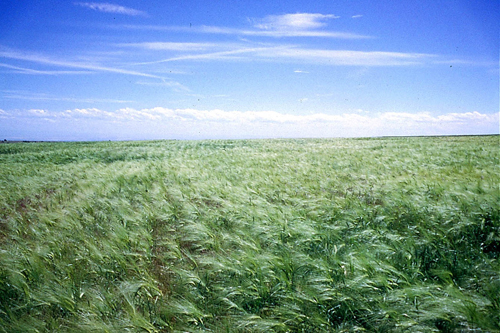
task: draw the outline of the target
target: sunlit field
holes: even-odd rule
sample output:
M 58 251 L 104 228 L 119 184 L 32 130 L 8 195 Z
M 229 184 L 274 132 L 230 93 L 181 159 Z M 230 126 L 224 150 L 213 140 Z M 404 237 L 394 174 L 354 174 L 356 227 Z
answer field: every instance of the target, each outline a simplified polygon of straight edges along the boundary
M 0 332 L 437 332 L 500 332 L 500 136 L 470 137 L 447 137 L 344 139 L 50 143 L 0 143 Z

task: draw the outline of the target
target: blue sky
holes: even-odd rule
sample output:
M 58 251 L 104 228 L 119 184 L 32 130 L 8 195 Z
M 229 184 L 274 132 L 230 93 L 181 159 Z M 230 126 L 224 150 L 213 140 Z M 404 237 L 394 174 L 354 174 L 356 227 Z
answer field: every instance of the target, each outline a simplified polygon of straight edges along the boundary
M 499 134 L 499 91 L 500 1 L 428 0 L 413 2 L 387 0 L 378 2 L 370 1 L 122 1 L 100 2 L 46 0 L 42 1 L 3 1 L 0 5 L 0 140 L 107 140 L 308 137 L 356 137 L 390 135 Z

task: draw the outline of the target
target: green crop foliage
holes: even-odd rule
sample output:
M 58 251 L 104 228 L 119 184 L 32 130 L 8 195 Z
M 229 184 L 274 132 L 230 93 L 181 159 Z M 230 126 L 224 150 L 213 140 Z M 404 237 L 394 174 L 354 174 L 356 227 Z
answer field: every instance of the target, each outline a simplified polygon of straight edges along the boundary
M 466 137 L 437 137 L 336 139 L 171 141 L 51 143 L 0 143 L 0 332 L 449 332 L 500 332 L 500 136 L 470 136 Z

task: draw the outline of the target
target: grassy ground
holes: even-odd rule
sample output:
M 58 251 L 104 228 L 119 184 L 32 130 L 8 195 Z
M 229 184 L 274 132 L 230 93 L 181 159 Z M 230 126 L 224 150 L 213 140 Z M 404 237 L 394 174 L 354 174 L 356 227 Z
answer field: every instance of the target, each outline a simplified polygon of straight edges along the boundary
M 12 143 L 0 145 L 0 332 L 306 332 L 433 332 L 500 332 L 500 189 L 500 136 L 468 137 L 293 140 L 184 141 L 67 143 Z

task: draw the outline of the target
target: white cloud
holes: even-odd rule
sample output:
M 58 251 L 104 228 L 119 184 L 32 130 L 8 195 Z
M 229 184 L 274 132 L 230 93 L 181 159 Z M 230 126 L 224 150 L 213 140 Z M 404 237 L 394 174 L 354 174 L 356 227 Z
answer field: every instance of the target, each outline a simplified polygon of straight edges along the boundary
M 424 64 L 437 57 L 436 55 L 419 53 L 386 52 L 380 51 L 363 51 L 341 50 L 315 49 L 309 49 L 291 45 L 280 45 L 257 47 L 250 47 L 243 44 L 239 45 L 234 45 L 233 49 L 228 50 L 204 53 L 184 54 L 155 61 L 139 63 L 140 65 L 153 64 L 178 61 L 207 61 L 212 60 L 223 61 L 277 61 L 281 62 L 286 61 L 300 63 L 306 62 L 308 63 L 341 66 L 395 66 Z M 220 48 L 227 48 L 227 45 L 221 44 Z M 295 73 L 306 73 L 300 70 Z
M 265 50 L 274 49 L 266 47 L 262 48 L 243 47 L 227 51 L 222 51 L 206 53 L 196 54 L 192 54 L 182 55 L 165 59 L 150 62 L 138 63 L 143 65 L 148 64 L 155 64 L 159 63 L 176 61 L 193 60 L 224 60 L 249 59 L 248 56 L 244 57 L 238 56 L 239 55 L 254 53 L 261 50 Z
M 458 124 L 471 125 L 484 122 L 489 123 L 498 123 L 500 113 L 484 114 L 474 111 L 475 112 L 454 113 L 450 113 L 442 115 L 433 116 L 428 112 L 415 113 L 395 112 L 390 112 L 382 113 L 379 118 L 383 121 L 387 121 L 395 123 L 414 124 L 414 125 L 419 124 L 433 125 L 440 124 Z
M 302 73 L 307 74 L 310 72 L 306 71 L 300 70 L 295 70 L 294 73 Z
M 211 60 L 226 61 L 284 61 L 300 63 L 305 62 L 317 64 L 341 66 L 392 66 L 432 64 L 439 64 L 456 62 L 456 60 L 450 60 L 434 54 L 375 51 L 365 51 L 322 49 L 314 49 L 301 46 L 297 44 L 283 43 L 257 43 L 246 41 L 240 43 L 214 42 L 206 43 L 156 42 L 117 44 L 124 47 L 134 47 L 147 50 L 178 51 L 167 58 L 153 61 L 135 63 L 134 65 L 147 65 L 177 61 L 207 61 Z M 268 33 L 277 36 L 293 35 L 322 34 L 322 31 L 309 31 L 256 31 L 248 33 Z M 350 76 L 361 75 L 367 70 L 366 68 L 355 73 Z
M 101 12 L 134 16 L 148 16 L 145 12 L 138 10 L 118 5 L 107 3 L 85 2 L 76 2 L 75 5 L 77 5 Z
M 11 59 L 20 60 L 42 64 L 46 65 L 57 66 L 65 68 L 75 68 L 84 69 L 96 72 L 104 72 L 146 77 L 163 79 L 161 77 L 154 75 L 146 73 L 135 71 L 112 67 L 98 65 L 91 63 L 74 61 L 58 60 L 49 57 L 31 53 L 11 51 L 0 51 L 0 57 Z
M 123 108 L 113 112 L 109 112 L 94 108 L 67 110 L 67 114 L 90 116 L 104 116 L 112 118 L 157 119 L 174 119 L 188 121 L 237 122 L 260 122 L 293 123 L 300 124 L 318 122 L 325 123 L 335 123 L 342 122 L 349 123 L 354 120 L 357 123 L 369 123 L 378 122 L 397 123 L 416 124 L 420 123 L 431 124 L 445 124 L 471 122 L 494 122 L 499 120 L 499 113 L 485 114 L 477 112 L 451 113 L 440 115 L 433 115 L 428 112 L 413 113 L 403 112 L 386 112 L 371 116 L 359 114 L 359 110 L 355 113 L 346 113 L 339 115 L 334 115 L 322 113 L 317 113 L 306 115 L 297 115 L 281 113 L 273 111 L 226 111 L 218 109 L 210 110 L 184 109 L 173 109 L 161 107 L 156 107 L 137 110 L 133 108 Z M 46 110 L 30 110 L 36 113 L 46 113 Z M 307 101 L 306 97 L 300 101 Z M 364 114 L 368 114 L 368 111 L 363 111 Z
M 281 27 L 280 29 L 261 29 L 257 30 L 241 29 L 211 26 L 203 26 L 190 29 L 185 29 L 185 31 L 216 34 L 224 34 L 252 36 L 277 37 L 322 37 L 327 38 L 350 39 L 364 39 L 371 38 L 370 36 L 353 33 L 332 31 L 302 29 Z
M 147 109 L 141 110 L 136 110 L 132 108 L 123 108 L 123 109 L 116 110 L 118 111 L 114 114 L 114 117 L 118 118 L 122 118 L 136 120 L 156 120 L 154 121 L 161 119 L 161 115 L 154 113 L 156 112 L 151 112 Z
M 337 32 L 331 31 L 311 31 L 307 30 L 303 31 L 285 30 L 278 30 L 274 31 L 242 31 L 242 34 L 249 35 L 259 36 L 280 37 L 323 37 L 327 38 L 350 39 L 361 39 L 372 38 L 369 36 L 356 34 L 354 33 Z
M 53 70 L 40 70 L 15 66 L 3 63 L 0 63 L 0 67 L 2 67 L 12 69 L 17 73 L 23 74 L 42 75 L 51 75 L 72 74 L 70 75 L 79 74 L 89 74 L 92 72 L 90 71 L 75 71 Z
M 187 87 L 178 82 L 174 81 L 170 81 L 162 80 L 161 82 L 157 81 L 137 81 L 136 84 L 147 86 L 167 87 L 171 88 L 175 91 L 180 92 L 190 92 L 191 90 Z
M 490 121 L 491 119 L 491 115 L 483 114 L 482 114 L 476 111 L 472 112 L 460 113 L 451 113 L 444 115 L 439 116 L 437 117 L 439 121 L 459 122 L 463 122 L 465 123 L 471 121 Z M 498 114 L 496 114 L 497 118 L 498 120 Z
M 119 46 L 134 47 L 151 50 L 160 50 L 183 51 L 199 51 L 221 46 L 221 44 L 211 43 L 204 43 L 182 42 L 145 42 L 141 43 L 133 43 L 119 44 Z
M 69 128 L 64 137 L 77 137 L 79 127 L 74 128 L 77 120 L 79 124 L 87 123 L 87 127 L 98 127 L 106 133 L 112 133 L 111 138 L 127 139 L 174 138 L 243 138 L 302 137 L 354 137 L 396 135 L 443 135 L 466 134 L 497 134 L 499 130 L 499 113 L 488 114 L 477 112 L 450 113 L 441 115 L 434 115 L 430 113 L 387 112 L 383 113 L 355 112 L 334 115 L 322 113 L 317 113 L 305 115 L 287 114 L 270 111 L 229 111 L 219 110 L 175 109 L 156 107 L 143 109 L 123 108 L 111 112 L 94 108 L 80 108 L 58 112 L 50 112 L 46 110 L 30 110 L 31 112 L 14 111 L 8 116 L 5 111 L 0 113 L 0 117 L 18 123 L 26 120 L 42 122 L 49 121 L 59 124 L 59 128 Z
M 350 17 L 354 19 L 363 17 L 363 15 L 354 15 Z
M 23 100 L 30 101 L 61 101 L 83 103 L 133 103 L 135 102 L 130 100 L 110 99 L 86 98 L 64 97 L 41 93 L 35 93 L 26 91 L 10 90 L 2 90 L 2 98 Z
M 427 59 L 435 57 L 435 55 L 418 53 L 385 52 L 379 51 L 367 51 L 337 50 L 315 49 L 308 49 L 292 47 L 283 47 L 281 48 L 275 48 L 271 53 L 268 49 L 261 50 L 255 55 L 265 58 L 273 58 L 305 61 L 333 65 L 360 66 L 389 66 L 410 65 L 421 64 Z
M 95 108 L 75 108 L 77 109 L 70 110 L 66 110 L 64 114 L 64 115 L 68 115 L 88 117 L 100 117 L 104 116 L 109 117 L 113 117 L 113 113 L 112 113 Z
M 45 116 L 49 113 L 45 110 L 41 109 L 32 109 L 28 110 L 29 113 L 39 116 Z
M 332 31 L 316 30 L 310 29 L 284 28 L 276 30 L 256 29 L 242 29 L 214 26 L 195 26 L 191 27 L 173 26 L 136 25 L 126 24 L 128 25 L 113 26 L 114 29 L 120 27 L 124 29 L 140 30 L 163 31 L 188 32 L 193 33 L 218 34 L 232 35 L 253 36 L 273 37 L 277 38 L 282 37 L 320 37 L 327 38 L 350 39 L 362 39 L 373 38 L 370 36 L 357 34 L 355 33 Z
M 338 18 L 338 16 L 313 13 L 299 13 L 295 14 L 271 15 L 259 20 L 254 20 L 254 27 L 265 30 L 305 30 L 316 29 L 327 25 L 325 21 L 329 19 Z

